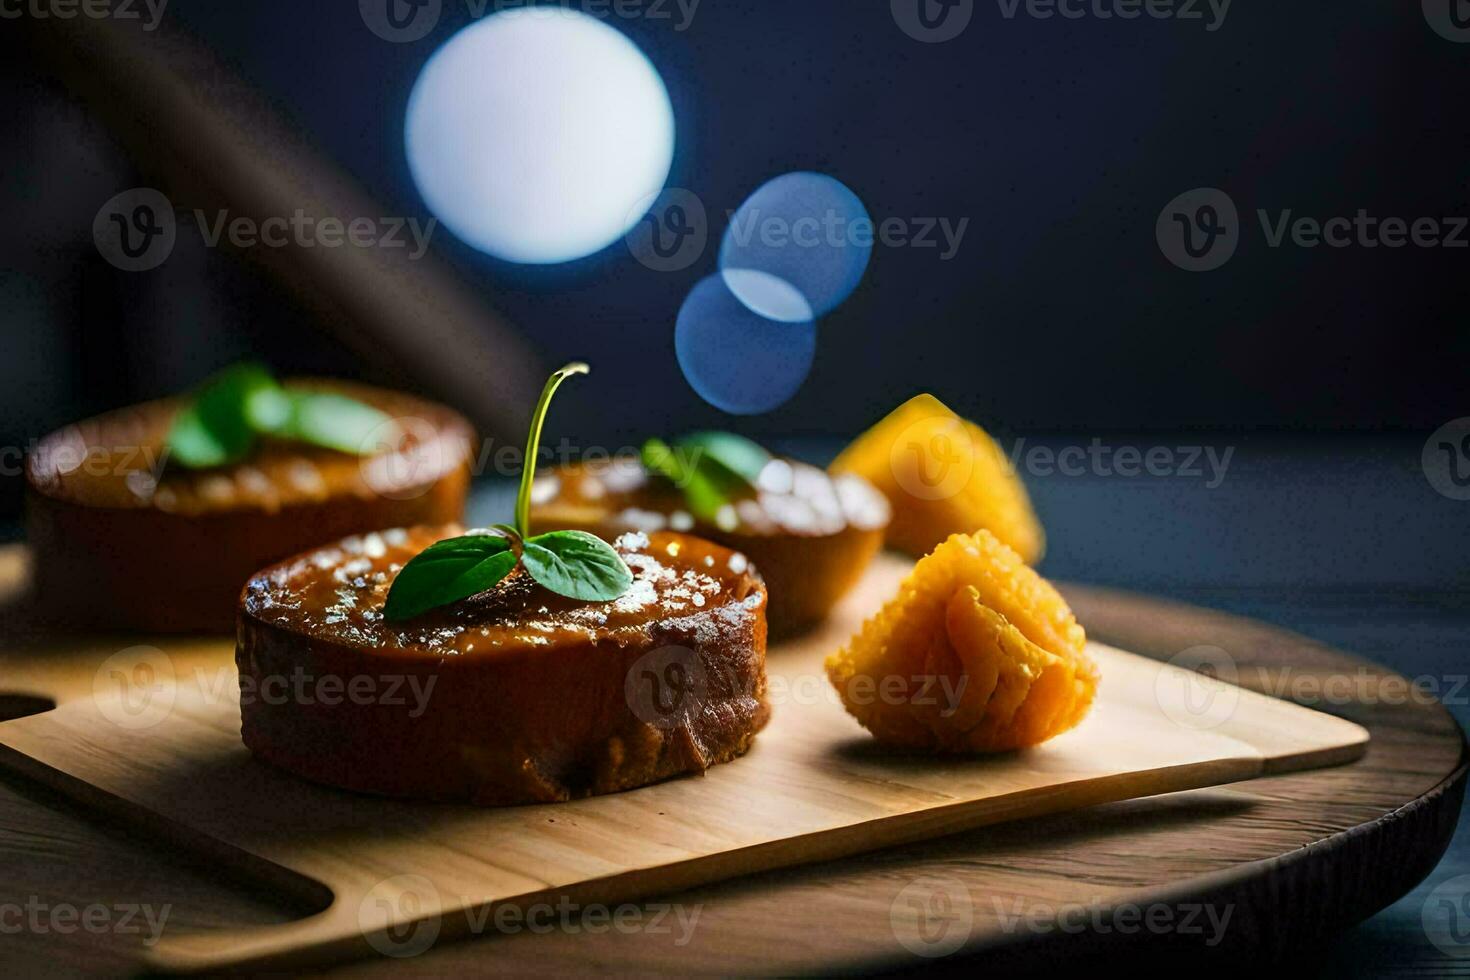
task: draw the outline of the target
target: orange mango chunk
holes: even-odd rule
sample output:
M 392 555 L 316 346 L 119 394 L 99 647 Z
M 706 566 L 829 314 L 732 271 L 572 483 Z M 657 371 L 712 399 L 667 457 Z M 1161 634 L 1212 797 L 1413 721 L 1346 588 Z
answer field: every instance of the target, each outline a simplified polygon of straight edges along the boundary
M 917 563 L 895 597 L 866 622 L 849 644 L 826 659 L 826 671 L 849 713 L 882 743 L 938 753 L 983 753 L 1007 751 L 1040 744 L 1078 725 L 1089 711 L 1099 682 L 1097 667 L 1085 651 L 1085 633 L 1058 592 L 997 537 L 983 529 L 972 534 L 955 534 Z
M 1044 552 L 1045 534 L 1021 479 L 998 443 L 983 428 L 958 416 L 934 396 L 922 393 L 906 402 L 848 446 L 831 465 L 832 472 L 854 472 L 873 482 L 889 499 L 894 513 L 885 537 L 888 546 L 917 556 L 926 554 L 953 533 L 967 533 L 984 528 L 1015 550 L 1029 565 L 1038 562 Z

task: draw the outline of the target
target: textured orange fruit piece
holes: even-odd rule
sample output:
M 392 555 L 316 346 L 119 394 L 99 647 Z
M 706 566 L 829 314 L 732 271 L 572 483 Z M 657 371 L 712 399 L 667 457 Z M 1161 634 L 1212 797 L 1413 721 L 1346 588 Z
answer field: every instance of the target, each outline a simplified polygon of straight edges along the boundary
M 1024 485 L 999 444 L 979 426 L 964 420 L 931 395 L 921 394 L 907 401 L 852 443 L 832 464 L 832 472 L 856 472 L 877 486 L 890 500 L 894 513 L 885 538 L 889 546 L 921 556 L 953 533 L 966 533 L 985 528 L 1018 552 L 1027 563 L 1036 563 L 1044 551 L 1045 537 Z
M 1039 744 L 1079 724 L 1092 704 L 1098 682 L 1097 668 L 1085 651 L 1085 633 L 1058 592 L 989 531 L 953 535 L 919 563 L 901 585 L 898 595 L 868 620 L 848 645 L 827 658 L 826 669 L 847 710 L 881 742 L 937 752 L 997 752 Z

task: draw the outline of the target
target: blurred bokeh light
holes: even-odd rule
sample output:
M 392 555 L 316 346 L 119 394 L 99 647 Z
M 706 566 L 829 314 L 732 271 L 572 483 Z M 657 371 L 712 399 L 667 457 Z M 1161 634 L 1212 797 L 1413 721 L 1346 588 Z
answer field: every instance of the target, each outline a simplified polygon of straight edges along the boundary
M 711 275 L 696 285 L 680 310 L 675 331 L 676 354 L 685 378 L 701 397 L 724 412 L 740 415 L 762 414 L 779 406 L 795 395 L 811 370 L 816 344 L 816 325 L 814 321 L 780 322 L 754 313 L 732 294 L 721 275 Z
M 430 58 L 415 83 L 408 104 L 404 138 L 412 176 L 428 207 L 454 234 L 485 253 L 514 263 L 558 264 L 593 254 L 617 240 L 641 217 L 636 205 L 658 193 L 670 173 L 674 143 L 674 117 L 667 90 L 653 65 L 627 37 L 598 19 L 574 11 L 523 8 L 495 13 L 458 31 Z
M 756 190 L 733 215 L 722 242 L 720 264 L 727 286 L 750 310 L 778 321 L 801 322 L 829 313 L 850 296 L 860 282 L 871 257 L 875 230 L 864 204 L 846 185 L 827 175 L 799 171 L 774 178 Z

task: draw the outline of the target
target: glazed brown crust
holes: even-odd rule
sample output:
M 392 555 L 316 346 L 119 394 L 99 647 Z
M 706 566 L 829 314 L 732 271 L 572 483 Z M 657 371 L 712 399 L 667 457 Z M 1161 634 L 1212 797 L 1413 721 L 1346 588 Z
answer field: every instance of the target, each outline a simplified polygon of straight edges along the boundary
M 832 496 L 826 511 L 815 515 L 798 494 L 762 495 L 763 508 L 750 514 L 760 520 L 759 525 L 746 521 L 729 530 L 690 519 L 689 532 L 747 555 L 764 578 L 770 594 L 771 635 L 786 638 L 822 621 L 838 600 L 852 588 L 881 548 L 890 513 L 886 499 L 861 477 L 845 475 L 832 480 L 817 468 L 793 462 L 810 479 L 820 478 L 819 488 Z M 607 467 L 567 464 L 537 479 L 538 498 L 532 509 L 532 525 L 538 531 L 568 528 L 585 530 L 611 541 L 627 531 L 669 526 L 670 516 L 685 508 L 681 493 L 668 483 L 620 462 L 614 479 L 605 478 Z
M 777 535 L 754 537 L 733 533 L 716 535 L 721 544 L 744 551 L 765 578 L 771 591 L 771 617 L 776 635 L 786 637 L 800 633 L 825 619 L 832 608 L 857 582 L 882 547 L 883 529 L 850 526 L 837 533 L 815 538 Z
M 301 558 L 255 575 L 242 598 L 236 659 L 242 681 L 242 737 L 255 756 L 312 781 L 360 792 L 404 798 L 500 805 L 553 802 L 630 789 L 732 760 L 745 752 L 770 717 L 766 698 L 764 589 L 753 575 L 730 576 L 726 598 L 694 612 L 605 629 L 554 630 L 544 646 L 511 638 L 466 652 L 466 645 L 394 642 L 380 645 L 311 626 L 311 616 L 271 611 L 286 579 L 301 574 Z M 407 556 L 458 529 L 416 529 L 384 558 L 392 575 Z M 327 699 L 293 692 L 323 690 L 323 677 L 373 690 L 372 696 Z M 689 698 L 675 698 L 656 684 L 690 676 Z M 697 568 L 696 557 L 711 554 L 723 561 L 730 553 L 696 541 L 697 555 L 674 569 Z M 430 616 L 425 632 L 438 637 L 445 621 Z M 682 536 L 654 535 L 650 547 L 657 549 Z
M 386 456 L 364 467 L 358 458 L 296 444 L 269 444 L 242 466 L 206 471 L 168 471 L 155 487 L 150 479 L 179 400 L 153 402 L 97 417 L 48 435 L 27 461 L 27 530 L 35 564 L 36 597 L 44 615 L 64 626 L 163 632 L 230 632 L 241 585 L 259 567 L 325 541 L 377 528 L 454 521 L 461 518 L 469 483 L 473 436 L 469 423 L 451 410 L 409 396 L 344 382 L 311 381 L 293 383 L 361 398 L 408 424 L 418 447 L 433 439 L 431 451 L 420 450 L 395 473 Z M 145 493 L 133 492 L 140 480 L 151 489 Z

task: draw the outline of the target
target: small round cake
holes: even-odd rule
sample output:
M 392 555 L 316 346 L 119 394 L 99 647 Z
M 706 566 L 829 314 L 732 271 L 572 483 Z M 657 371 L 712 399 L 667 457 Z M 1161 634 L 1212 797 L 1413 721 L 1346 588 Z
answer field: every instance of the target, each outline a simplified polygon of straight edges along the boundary
M 766 464 L 750 494 L 732 504 L 729 523 L 722 527 L 691 516 L 682 492 L 670 480 L 647 471 L 637 459 L 619 458 L 607 462 L 565 465 L 538 476 L 533 490 L 531 520 L 536 531 L 578 528 L 611 540 L 624 532 L 672 530 L 691 533 L 739 551 L 751 558 L 770 592 L 770 617 L 773 636 L 788 636 L 818 622 L 857 581 L 881 547 L 891 511 L 887 499 L 862 477 L 850 475 L 831 476 L 816 466 L 777 457 Z
M 766 696 L 766 590 L 744 555 L 680 534 L 625 535 L 614 546 L 634 576 L 631 588 L 612 602 L 588 602 L 561 597 L 543 588 L 520 568 L 485 593 L 405 621 L 385 621 L 382 609 L 395 578 L 408 561 L 436 542 L 463 533 L 456 525 L 389 531 L 350 538 L 267 568 L 249 579 L 240 601 L 237 651 L 243 741 L 258 758 L 313 781 L 354 791 L 404 798 L 498 805 L 553 802 L 629 789 L 730 761 L 745 753 L 770 716 Z
M 470 474 L 474 433 L 466 420 L 448 408 L 400 393 L 347 382 L 302 380 L 287 383 L 289 390 L 341 394 L 378 409 L 394 422 L 376 455 L 359 456 L 307 444 L 265 439 L 240 463 L 195 471 L 169 464 L 165 450 L 169 429 L 185 401 L 170 398 L 112 412 L 64 428 L 42 439 L 27 461 L 27 520 L 39 609 L 65 626 L 163 632 L 230 632 L 241 588 L 250 574 L 267 564 L 327 541 L 380 528 L 461 520 Z

